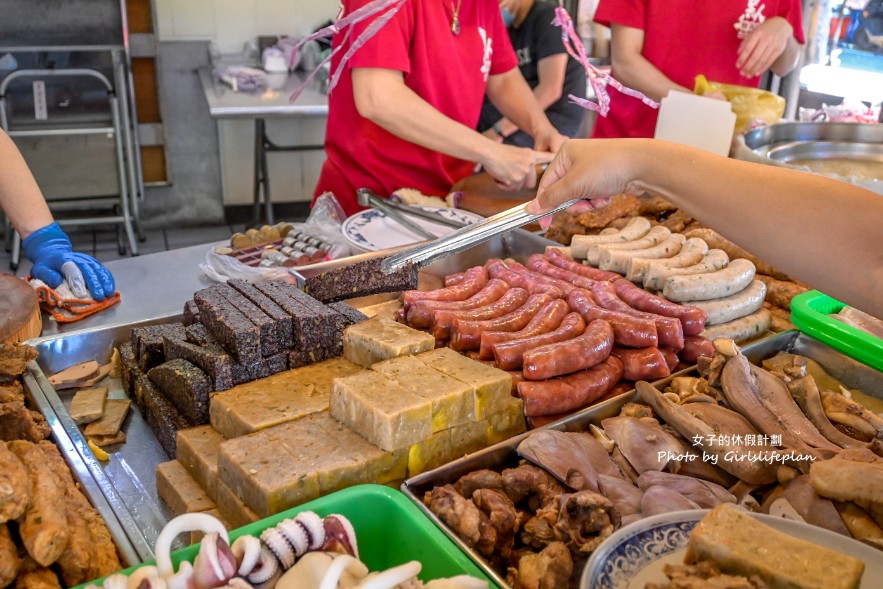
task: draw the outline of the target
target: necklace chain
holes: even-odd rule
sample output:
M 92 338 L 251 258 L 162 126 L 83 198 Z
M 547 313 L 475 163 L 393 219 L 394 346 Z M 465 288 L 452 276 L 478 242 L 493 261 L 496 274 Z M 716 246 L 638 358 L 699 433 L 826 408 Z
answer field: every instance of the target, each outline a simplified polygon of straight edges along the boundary
M 451 24 L 451 30 L 454 35 L 459 35 L 460 31 L 460 27 L 459 14 L 461 6 L 462 0 L 457 0 L 456 5 L 454 5 L 452 0 L 452 7 L 454 8 L 452 21 Z

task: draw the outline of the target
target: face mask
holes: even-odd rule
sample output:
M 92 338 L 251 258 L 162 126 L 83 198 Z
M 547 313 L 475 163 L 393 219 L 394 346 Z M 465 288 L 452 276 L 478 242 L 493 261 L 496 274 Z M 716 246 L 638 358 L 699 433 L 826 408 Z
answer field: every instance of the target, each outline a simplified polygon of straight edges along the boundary
M 501 8 L 501 13 L 504 24 L 507 28 L 511 27 L 515 23 L 516 16 L 512 13 L 505 7 Z

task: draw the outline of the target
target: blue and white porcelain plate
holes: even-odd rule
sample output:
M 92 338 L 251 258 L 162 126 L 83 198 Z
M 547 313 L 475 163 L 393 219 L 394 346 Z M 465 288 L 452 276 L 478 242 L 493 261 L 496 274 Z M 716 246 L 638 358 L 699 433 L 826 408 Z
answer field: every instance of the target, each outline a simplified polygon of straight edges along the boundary
M 405 227 L 390 219 L 381 211 L 374 209 L 367 209 L 353 215 L 346 219 L 342 226 L 342 234 L 355 252 L 376 251 L 423 241 L 426 239 L 413 233 Z M 445 218 L 467 224 L 483 219 L 480 215 L 460 209 L 429 206 L 417 206 L 422 210 L 435 213 Z M 407 216 L 410 220 L 438 237 L 445 235 L 455 230 L 455 228 L 413 216 Z
M 647 582 L 664 583 L 668 580 L 663 571 L 664 564 L 682 564 L 692 529 L 710 510 L 690 510 L 663 514 L 639 520 L 617 531 L 602 543 L 594 552 L 584 568 L 579 589 L 644 589 Z M 782 532 L 810 541 L 827 548 L 840 551 L 865 561 L 865 568 L 860 589 L 871 589 L 878 586 L 883 576 L 883 553 L 869 546 L 831 531 L 801 522 L 792 521 L 761 514 L 751 514 L 763 523 Z

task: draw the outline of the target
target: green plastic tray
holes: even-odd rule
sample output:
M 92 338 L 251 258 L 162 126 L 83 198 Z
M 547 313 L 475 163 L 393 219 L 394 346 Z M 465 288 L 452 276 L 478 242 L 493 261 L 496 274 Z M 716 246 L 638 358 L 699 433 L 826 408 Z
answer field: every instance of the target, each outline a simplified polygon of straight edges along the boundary
M 423 581 L 466 574 L 488 581 L 490 588 L 498 587 L 399 490 L 380 485 L 358 485 L 337 492 L 230 532 L 230 543 L 243 534 L 259 536 L 262 531 L 303 511 L 313 511 L 322 517 L 333 514 L 341 514 L 348 518 L 356 530 L 360 558 L 371 571 L 383 570 L 414 560 L 420 561 L 423 566 L 419 576 Z M 193 562 L 198 552 L 199 543 L 174 552 L 171 557 L 176 569 L 181 561 Z M 120 572 L 129 575 L 142 564 Z M 78 589 L 90 584 L 101 585 L 101 579 L 81 585 Z
M 846 305 L 816 290 L 811 290 L 793 298 L 791 304 L 791 322 L 803 332 L 878 370 L 883 371 L 883 340 L 830 317 L 829 314 L 837 313 Z

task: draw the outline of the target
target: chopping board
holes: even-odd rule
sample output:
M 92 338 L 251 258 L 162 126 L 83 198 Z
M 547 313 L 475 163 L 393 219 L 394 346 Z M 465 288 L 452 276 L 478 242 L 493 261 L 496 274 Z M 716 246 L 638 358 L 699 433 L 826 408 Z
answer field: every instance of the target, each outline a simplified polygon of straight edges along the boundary
M 484 171 L 462 179 L 453 185 L 452 191 L 462 192 L 457 207 L 487 217 L 494 215 L 520 204 L 523 204 L 533 199 L 536 195 L 536 188 L 513 191 L 508 191 L 499 187 L 493 177 Z M 523 227 L 528 230 L 539 230 L 539 225 L 534 224 Z
M 24 341 L 39 336 L 42 329 L 42 317 L 37 297 L 33 289 L 24 281 L 14 276 L 6 274 L 0 274 L 0 343 L 11 343 Z

